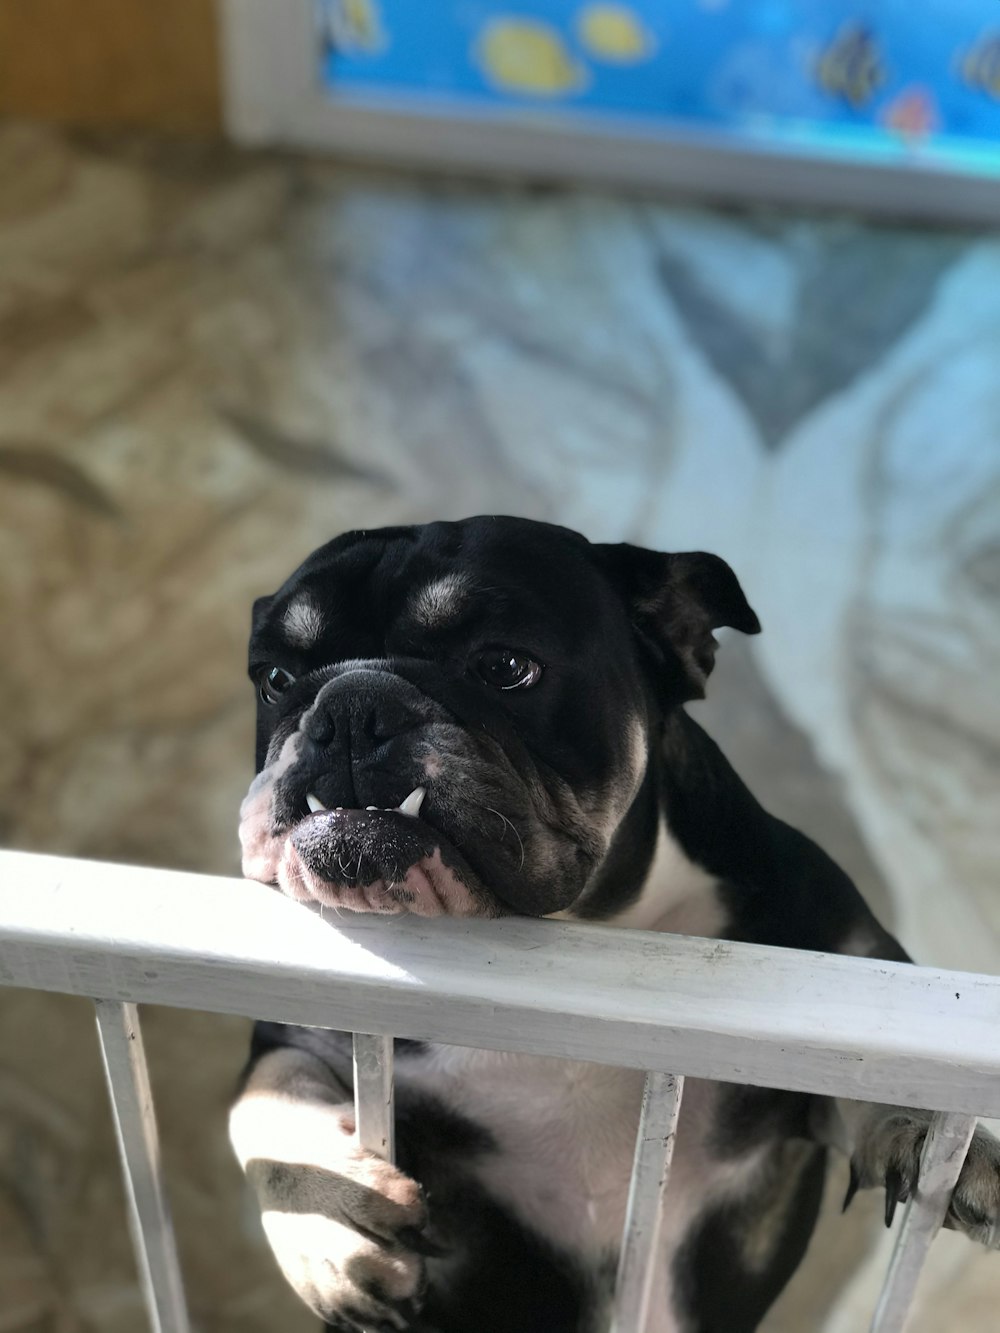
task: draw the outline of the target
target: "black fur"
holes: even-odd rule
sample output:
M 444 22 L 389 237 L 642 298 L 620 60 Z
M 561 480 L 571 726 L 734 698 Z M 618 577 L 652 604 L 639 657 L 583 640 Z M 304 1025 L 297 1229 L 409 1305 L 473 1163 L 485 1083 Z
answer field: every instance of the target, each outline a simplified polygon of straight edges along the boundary
M 481 519 L 347 534 L 315 552 L 275 595 L 256 603 L 249 663 L 253 680 L 276 664 L 296 679 L 278 701 L 258 708 L 257 766 L 263 770 L 306 715 L 297 763 L 273 783 L 274 837 L 288 838 L 325 884 L 402 880 L 406 868 L 437 848 L 485 915 L 513 911 L 541 916 L 568 907 L 579 920 L 611 920 L 641 896 L 662 822 L 685 855 L 716 880 L 726 939 L 819 950 L 838 950 L 859 930 L 867 931 L 874 955 L 905 959 L 899 945 L 878 925 L 850 880 L 815 844 L 762 809 L 718 749 L 680 705 L 702 694 L 716 652 L 712 629 L 725 625 L 756 634 L 759 624 L 729 566 L 704 552 L 667 556 L 629 546 L 594 546 L 565 529 L 513 519 Z M 432 1057 L 424 1043 L 399 1043 L 397 1067 L 398 1161 L 428 1192 L 433 1240 L 447 1254 L 429 1260 L 426 1299 L 409 1326 L 417 1333 L 600 1333 L 596 1316 L 613 1284 L 615 1254 L 583 1265 L 551 1238 L 537 1235 L 483 1189 L 474 1166 L 501 1149 L 489 1133 L 434 1097 L 408 1088 L 407 1073 Z M 752 1333 L 805 1252 L 822 1193 L 825 1153 L 811 1139 L 813 1102 L 803 1095 L 736 1086 L 720 1089 L 706 1141 L 719 1162 L 761 1159 L 746 1194 L 703 1215 L 673 1259 L 674 1291 L 687 1333 Z M 255 1029 L 250 1066 L 274 1047 L 296 1046 L 321 1059 L 350 1094 L 350 1041 L 344 1034 L 261 1023 Z M 420 781 L 429 752 L 447 756 L 440 776 L 429 782 L 423 820 L 381 816 L 363 837 L 350 812 L 333 821 L 304 816 L 307 790 L 330 806 L 392 806 Z M 543 682 L 531 690 L 491 691 L 475 673 L 478 652 L 500 644 L 544 664 Z M 440 624 L 422 624 L 413 607 L 413 594 L 436 579 L 466 577 L 470 591 Z M 306 591 L 322 612 L 322 630 L 311 644 L 290 642 L 282 627 L 287 608 Z M 627 784 L 631 801 L 604 842 L 593 832 Z M 632 773 L 629 748 L 637 728 L 650 745 L 644 773 Z M 519 829 L 520 857 L 503 824 L 469 810 L 487 811 Z

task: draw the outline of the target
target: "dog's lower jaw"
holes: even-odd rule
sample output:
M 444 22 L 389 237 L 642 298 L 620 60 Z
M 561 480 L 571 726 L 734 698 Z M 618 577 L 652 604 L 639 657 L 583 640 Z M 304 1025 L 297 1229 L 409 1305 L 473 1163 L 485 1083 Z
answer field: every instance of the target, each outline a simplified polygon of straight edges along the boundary
M 275 823 L 274 786 L 297 762 L 302 736 L 296 732 L 285 741 L 276 759 L 255 780 L 242 804 L 239 833 L 243 852 L 243 872 L 246 877 L 277 885 L 293 899 L 364 913 L 468 916 L 499 915 L 501 910 L 460 855 L 451 848 L 414 811 L 403 808 L 391 810 L 324 809 L 315 798 L 306 798 L 309 807 L 296 824 L 284 829 Z
M 486 916 L 485 905 L 443 860 L 439 846 L 412 864 L 397 878 L 380 877 L 365 883 L 354 883 L 328 878 L 311 867 L 300 852 L 293 837 L 287 840 L 278 869 L 278 884 L 291 898 L 355 912 L 385 914 L 410 913 L 425 917 L 446 916 Z

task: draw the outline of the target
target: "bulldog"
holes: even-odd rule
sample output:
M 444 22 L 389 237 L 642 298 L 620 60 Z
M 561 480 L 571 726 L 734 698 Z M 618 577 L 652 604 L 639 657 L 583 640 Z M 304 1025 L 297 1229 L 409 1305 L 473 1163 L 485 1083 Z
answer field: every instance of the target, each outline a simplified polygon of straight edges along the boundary
M 816 844 L 763 809 L 683 704 L 704 694 L 720 626 L 755 635 L 761 628 L 731 568 L 717 556 L 595 544 L 560 526 L 494 516 L 344 534 L 314 552 L 275 594 L 255 602 L 248 671 L 257 691 L 257 773 L 240 812 L 244 874 L 338 911 L 496 917 L 513 913 L 901 960 L 907 955 L 875 918 L 848 877 Z M 261 1208 L 267 1238 L 288 1281 L 330 1329 L 345 1333 L 606 1333 L 638 1122 L 642 1074 L 605 1066 L 396 1040 L 397 1160 L 393 1165 L 359 1148 L 354 1137 L 350 1034 L 259 1022 L 230 1123 L 231 1139 Z M 654 1285 L 653 1333 L 752 1333 L 802 1258 L 819 1209 L 829 1148 L 851 1163 L 847 1203 L 858 1188 L 885 1188 L 887 1224 L 913 1187 L 930 1113 L 749 1087 L 687 1081 Z M 951 1204 L 948 1224 L 993 1247 L 1000 1245 L 1000 1143 L 978 1129 Z

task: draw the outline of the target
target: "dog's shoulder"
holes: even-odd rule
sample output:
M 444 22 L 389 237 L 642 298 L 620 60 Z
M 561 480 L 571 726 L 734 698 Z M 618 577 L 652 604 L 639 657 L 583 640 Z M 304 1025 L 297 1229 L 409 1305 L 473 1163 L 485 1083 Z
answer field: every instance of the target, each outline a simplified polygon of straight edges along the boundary
M 679 711 L 665 734 L 661 764 L 661 789 L 665 824 L 680 856 L 711 880 L 718 925 L 711 933 L 731 940 L 793 948 L 906 960 L 906 954 L 876 918 L 851 878 L 816 841 L 763 808 L 709 735 L 687 714 Z

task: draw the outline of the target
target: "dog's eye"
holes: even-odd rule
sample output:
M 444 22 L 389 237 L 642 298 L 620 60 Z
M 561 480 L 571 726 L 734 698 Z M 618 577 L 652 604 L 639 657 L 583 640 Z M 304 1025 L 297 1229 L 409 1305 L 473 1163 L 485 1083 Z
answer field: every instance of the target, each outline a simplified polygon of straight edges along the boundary
M 294 683 L 295 677 L 281 667 L 273 666 L 263 670 L 258 679 L 258 691 L 260 699 L 266 704 L 271 705 L 275 704 L 280 696 Z
M 500 690 L 525 689 L 534 686 L 542 676 L 543 668 L 537 661 L 504 647 L 495 647 L 484 650 L 475 661 L 476 671 L 486 683 Z

